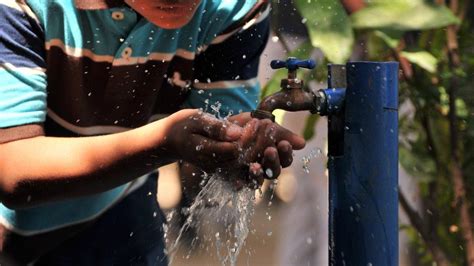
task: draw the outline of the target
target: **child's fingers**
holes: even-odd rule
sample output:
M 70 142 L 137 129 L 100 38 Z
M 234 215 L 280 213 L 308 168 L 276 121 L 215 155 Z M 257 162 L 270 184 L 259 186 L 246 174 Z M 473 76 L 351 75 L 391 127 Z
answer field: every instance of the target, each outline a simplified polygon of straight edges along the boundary
M 266 178 L 271 179 L 275 179 L 280 175 L 281 171 L 279 156 L 277 149 L 274 147 L 269 147 L 265 149 L 263 158 L 262 163 L 263 168 L 264 172 Z
M 288 141 L 284 140 L 282 141 L 280 141 L 277 146 L 278 152 L 279 157 L 281 165 L 283 168 L 287 167 L 291 165 L 293 161 L 293 150 L 291 145 Z

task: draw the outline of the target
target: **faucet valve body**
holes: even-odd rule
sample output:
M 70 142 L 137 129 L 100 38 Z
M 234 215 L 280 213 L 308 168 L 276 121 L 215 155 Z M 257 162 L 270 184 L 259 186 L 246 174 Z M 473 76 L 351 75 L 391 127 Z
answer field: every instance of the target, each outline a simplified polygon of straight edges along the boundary
M 288 75 L 287 79 L 282 79 L 280 86 L 283 90 L 286 89 L 303 89 L 303 81 L 297 78 L 297 69 L 302 68 L 313 69 L 316 65 L 315 61 L 310 59 L 304 60 L 299 60 L 294 57 L 289 57 L 286 61 L 278 60 L 272 60 L 270 65 L 272 69 L 288 68 Z
M 282 79 L 280 85 L 282 91 L 295 90 L 299 90 L 303 92 L 303 86 L 304 84 L 302 80 L 297 78 L 297 70 L 300 68 L 305 68 L 310 69 L 314 68 L 316 64 L 314 60 L 309 59 L 305 60 L 300 60 L 293 57 L 289 57 L 286 61 L 280 60 L 273 60 L 270 65 L 272 69 L 288 68 L 288 75 L 286 79 Z M 283 99 L 272 98 L 272 95 L 264 99 L 259 106 L 258 109 L 251 112 L 251 117 L 259 119 L 270 119 L 275 122 L 275 117 L 272 113 L 272 111 L 282 105 L 281 103 Z

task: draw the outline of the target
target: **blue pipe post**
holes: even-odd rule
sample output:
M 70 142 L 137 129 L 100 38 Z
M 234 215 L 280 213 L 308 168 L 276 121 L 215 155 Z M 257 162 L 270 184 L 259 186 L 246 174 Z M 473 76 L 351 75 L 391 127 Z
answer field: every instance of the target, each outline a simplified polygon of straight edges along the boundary
M 339 114 L 333 114 L 329 116 L 329 205 L 329 265 L 398 265 L 398 97 L 398 62 L 351 62 L 343 66 L 339 65 L 329 66 L 329 88 L 343 88 L 345 77 L 347 81 L 344 108 Z M 347 76 L 343 77 L 343 71 Z

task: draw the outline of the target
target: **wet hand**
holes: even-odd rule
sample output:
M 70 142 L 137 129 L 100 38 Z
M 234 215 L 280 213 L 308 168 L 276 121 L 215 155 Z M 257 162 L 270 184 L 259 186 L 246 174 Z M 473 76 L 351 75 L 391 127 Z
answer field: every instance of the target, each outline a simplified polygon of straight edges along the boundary
M 245 113 L 232 117 L 228 120 L 243 126 L 243 131 L 241 136 L 238 141 L 239 147 L 241 152 L 240 161 L 247 165 L 250 180 L 255 180 L 260 184 L 263 182 L 264 178 L 273 179 L 277 178 L 280 174 L 282 168 L 290 166 L 293 160 L 293 150 L 300 150 L 305 146 L 305 142 L 303 138 L 267 119 L 261 120 L 251 118 L 249 113 Z
M 240 126 L 228 121 L 220 120 L 210 115 L 194 109 L 186 109 L 178 112 L 169 117 L 171 122 L 167 132 L 164 146 L 174 159 L 183 160 L 194 164 L 205 170 L 212 170 L 219 167 L 236 161 L 239 157 L 239 153 L 238 146 L 236 142 L 241 136 L 243 130 Z

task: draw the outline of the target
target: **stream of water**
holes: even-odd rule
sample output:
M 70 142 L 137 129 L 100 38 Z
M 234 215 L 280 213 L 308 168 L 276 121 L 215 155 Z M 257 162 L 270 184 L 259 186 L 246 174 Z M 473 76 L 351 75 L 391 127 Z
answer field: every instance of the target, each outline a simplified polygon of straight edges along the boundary
M 237 259 L 244 246 L 247 237 L 250 231 L 251 220 L 255 211 L 255 190 L 248 187 L 244 187 L 237 191 L 234 185 L 228 181 L 237 177 L 223 177 L 222 174 L 209 174 L 203 173 L 201 185 L 201 190 L 190 207 L 183 210 L 181 210 L 186 218 L 185 222 L 177 231 L 175 238 L 170 237 L 168 228 L 165 224 L 165 236 L 168 248 L 167 252 L 170 260 L 170 265 L 180 248 L 185 249 L 180 252 L 186 259 L 190 258 L 192 252 L 197 248 L 206 250 L 206 252 L 211 252 L 214 248 L 221 265 L 236 265 Z M 309 165 L 312 159 L 319 159 L 323 157 L 322 150 L 318 149 L 312 149 L 310 153 L 302 158 L 302 167 L 304 172 L 310 173 Z M 185 232 L 190 229 L 195 230 L 196 235 L 189 245 L 184 248 L 180 243 Z M 168 224 L 172 224 L 171 220 L 178 210 L 173 211 L 167 216 Z M 270 186 L 271 191 L 274 191 L 277 181 L 276 179 Z M 273 192 L 268 205 L 270 208 L 273 198 Z M 267 212 L 268 220 L 272 218 Z M 271 236 L 271 231 L 266 235 Z
M 235 265 L 239 254 L 242 249 L 249 232 L 250 224 L 254 211 L 255 190 L 245 187 L 236 191 L 232 184 L 216 174 L 210 176 L 193 203 L 186 211 L 187 218 L 184 224 L 180 229 L 175 240 L 168 244 L 169 248 L 168 252 L 171 264 L 180 246 L 180 241 L 184 232 L 191 227 L 195 230 L 202 233 L 198 235 L 205 239 L 193 239 L 190 250 L 185 251 L 188 257 L 196 246 L 208 246 L 215 247 L 219 260 L 222 265 Z M 169 218 L 170 220 L 175 213 L 170 213 Z

